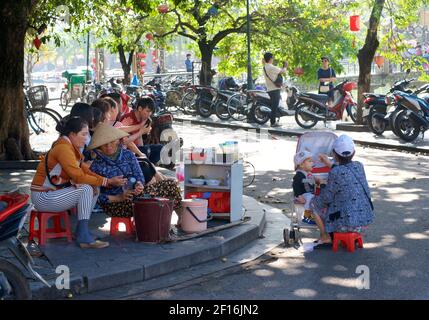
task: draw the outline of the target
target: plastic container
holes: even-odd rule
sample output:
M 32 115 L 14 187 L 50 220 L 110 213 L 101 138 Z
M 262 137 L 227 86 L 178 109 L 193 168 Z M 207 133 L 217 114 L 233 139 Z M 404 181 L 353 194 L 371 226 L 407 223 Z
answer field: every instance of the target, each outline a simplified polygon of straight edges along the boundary
M 144 242 L 153 242 L 157 243 L 165 241 L 169 239 L 169 235 L 173 206 L 173 201 L 165 198 L 139 198 L 134 203 L 134 218 L 136 230 L 137 240 Z
M 189 233 L 193 233 L 205 231 L 207 228 L 207 221 L 211 219 L 210 217 L 208 220 L 207 215 L 208 201 L 204 199 L 186 199 L 182 201 L 181 228 L 184 232 Z

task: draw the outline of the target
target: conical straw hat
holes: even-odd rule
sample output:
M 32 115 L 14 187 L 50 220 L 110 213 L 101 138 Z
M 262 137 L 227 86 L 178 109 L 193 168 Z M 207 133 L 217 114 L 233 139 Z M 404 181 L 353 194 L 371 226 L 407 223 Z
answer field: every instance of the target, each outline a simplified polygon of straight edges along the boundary
M 103 145 L 120 139 L 124 137 L 129 136 L 129 134 L 112 126 L 108 124 L 103 123 L 99 123 L 94 130 L 94 134 L 93 135 L 90 143 L 87 149 L 90 150 L 97 148 Z

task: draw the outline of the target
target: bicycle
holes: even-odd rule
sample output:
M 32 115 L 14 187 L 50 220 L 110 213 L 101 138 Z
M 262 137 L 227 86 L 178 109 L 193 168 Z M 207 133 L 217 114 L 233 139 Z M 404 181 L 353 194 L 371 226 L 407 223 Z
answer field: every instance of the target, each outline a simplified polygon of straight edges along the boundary
M 238 121 L 242 121 L 246 120 L 251 109 L 254 101 L 251 93 L 257 90 L 247 90 L 244 92 L 240 92 L 233 95 L 228 99 L 227 104 L 227 110 L 229 114 L 232 119 Z
M 30 136 L 30 144 L 33 148 L 37 146 L 39 147 L 44 146 L 44 148 L 37 150 L 43 152 L 49 150 L 52 144 L 52 143 L 59 137 L 51 132 L 55 132 L 55 128 L 62 118 L 58 112 L 50 108 L 45 108 L 49 100 L 47 87 L 42 85 L 28 88 L 29 89 L 24 88 L 24 112 L 27 120 Z

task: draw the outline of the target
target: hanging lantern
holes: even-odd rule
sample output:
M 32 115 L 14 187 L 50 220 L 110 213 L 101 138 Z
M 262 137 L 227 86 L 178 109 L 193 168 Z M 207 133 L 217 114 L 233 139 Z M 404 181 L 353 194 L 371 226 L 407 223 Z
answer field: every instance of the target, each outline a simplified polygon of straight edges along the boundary
M 294 74 L 297 76 L 302 76 L 304 73 L 304 69 L 300 67 L 294 69 Z
M 140 61 L 140 66 L 142 67 L 146 66 L 146 63 L 144 61 Z
M 156 58 L 157 56 L 157 50 L 153 50 L 152 52 L 152 56 Z
M 137 56 L 139 59 L 145 59 L 146 58 L 146 54 L 144 53 L 138 53 Z
M 384 64 L 385 60 L 383 56 L 375 56 L 374 59 L 375 64 L 379 67 L 377 68 L 381 68 Z
M 153 59 L 152 57 L 152 62 L 154 63 L 158 63 L 156 62 L 158 61 L 156 57 L 154 57 Z
M 148 41 L 149 39 L 149 41 L 153 40 L 153 36 L 152 33 L 147 33 L 145 36 Z
M 158 12 L 162 14 L 164 14 L 168 13 L 169 8 L 167 4 L 162 4 L 158 6 Z
M 353 15 L 355 16 L 350 16 L 350 29 L 353 33 L 354 32 L 360 31 L 360 16 L 358 15 Z
M 140 72 L 142 76 L 145 72 L 145 69 L 143 68 L 142 69 L 141 67 Z
M 42 43 L 40 39 L 36 36 L 36 37 L 33 41 L 34 46 L 38 49 L 39 49 Z

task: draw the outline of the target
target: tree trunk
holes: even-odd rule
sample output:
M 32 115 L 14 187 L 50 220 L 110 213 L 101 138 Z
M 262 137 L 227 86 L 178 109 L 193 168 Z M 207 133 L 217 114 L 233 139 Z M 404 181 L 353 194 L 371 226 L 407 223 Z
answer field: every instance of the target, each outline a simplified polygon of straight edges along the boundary
M 378 36 L 377 35 L 381 17 L 385 2 L 385 0 L 375 0 L 370 18 L 369 25 L 364 46 L 360 49 L 358 54 L 359 68 L 358 93 L 358 103 L 357 118 L 358 124 L 362 124 L 363 92 L 370 92 L 371 80 L 371 66 L 377 49 L 379 45 Z
M 24 98 L 23 94 L 24 74 L 24 42 L 31 2 L 24 0 L 15 0 L 11 1 L 2 1 L 0 5 L 0 104 L 0 158 L 4 160 L 12 160 L 33 159 L 33 154 L 29 142 L 29 132 L 24 110 Z
M 121 65 L 123 70 L 124 76 L 123 84 L 125 85 L 129 85 L 130 83 L 130 78 L 131 68 L 132 58 L 134 51 L 132 51 L 130 52 L 128 62 L 126 58 L 124 49 L 122 45 L 121 44 L 118 48 L 118 51 Z
M 202 57 L 201 60 L 202 63 L 201 68 L 199 75 L 200 78 L 199 81 L 201 85 L 211 85 L 212 81 L 213 75 L 211 71 L 211 65 L 213 52 L 213 48 L 203 43 L 199 43 L 199 46 Z

